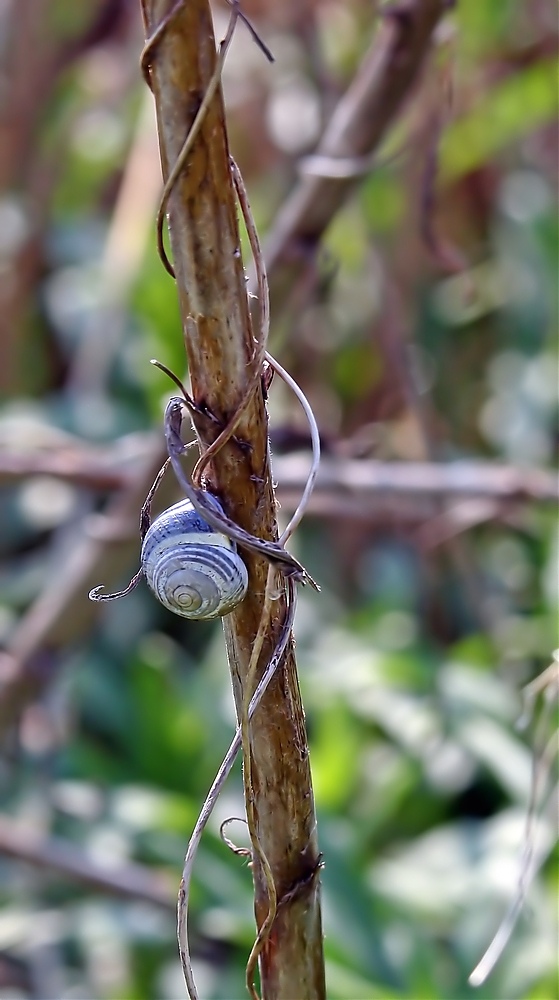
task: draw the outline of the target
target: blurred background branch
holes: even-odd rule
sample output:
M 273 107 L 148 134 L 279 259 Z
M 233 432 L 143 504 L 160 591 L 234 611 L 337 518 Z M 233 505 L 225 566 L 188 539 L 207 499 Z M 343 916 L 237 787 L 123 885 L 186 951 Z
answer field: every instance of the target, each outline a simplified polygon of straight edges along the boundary
M 349 159 L 373 155 L 399 111 L 404 100 L 415 83 L 433 40 L 433 33 L 442 15 L 452 5 L 446 0 L 424 0 L 420 3 L 398 4 L 386 7 L 371 45 L 350 86 L 337 105 L 318 145 L 317 156 L 326 160 Z M 337 177 L 304 174 L 278 212 L 264 247 L 270 282 L 272 310 L 281 291 L 300 279 L 301 263 L 311 265 L 320 237 L 356 183 L 355 176 Z
M 422 462 L 388 462 L 372 459 L 350 459 L 323 457 L 315 488 L 320 495 L 356 496 L 362 504 L 380 499 L 382 494 L 473 496 L 520 502 L 539 501 L 549 502 L 559 500 L 559 482 L 556 473 L 544 469 L 501 466 L 495 463 L 462 460 L 446 463 Z M 136 434 L 116 442 L 109 448 L 89 447 L 77 440 L 35 452 L 0 451 L 0 482 L 6 483 L 32 476 L 52 476 L 104 491 L 122 490 L 128 483 L 132 473 L 123 469 L 123 463 L 129 464 L 147 449 L 156 447 L 156 438 L 150 434 Z M 298 498 L 305 485 L 309 461 L 304 453 L 275 456 L 274 463 L 278 493 L 284 505 L 286 495 Z
M 50 874 L 55 873 L 88 887 L 122 898 L 141 900 L 174 912 L 176 904 L 176 889 L 171 879 L 156 875 L 151 871 L 138 865 L 129 864 L 112 871 L 90 858 L 70 841 L 59 838 L 48 838 L 19 822 L 15 822 L 0 816 L 0 852 L 10 857 L 47 870 Z

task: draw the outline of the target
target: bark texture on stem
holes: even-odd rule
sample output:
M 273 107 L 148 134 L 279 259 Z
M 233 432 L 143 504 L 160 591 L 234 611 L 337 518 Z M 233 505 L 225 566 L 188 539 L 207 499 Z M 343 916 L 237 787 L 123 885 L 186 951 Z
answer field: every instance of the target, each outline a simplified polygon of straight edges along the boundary
M 187 163 L 169 198 L 170 239 L 193 394 L 223 425 L 233 416 L 251 378 L 254 347 L 240 247 L 235 200 L 230 172 L 222 96 L 218 89 Z M 319 858 L 307 742 L 293 652 L 290 645 L 283 670 L 269 688 L 251 724 L 252 775 L 258 836 L 273 873 L 278 895 L 278 916 L 261 960 L 262 993 L 267 1000 L 315 1000 L 325 995 L 318 879 Z M 150 57 L 151 81 L 155 97 L 163 174 L 167 177 L 179 154 L 211 78 L 217 57 L 208 0 L 192 0 L 180 6 L 170 0 L 141 0 L 147 39 L 164 18 L 175 10 Z M 227 513 L 247 531 L 271 541 L 278 536 L 269 463 L 266 410 L 260 387 L 242 416 L 234 437 L 211 462 L 207 475 L 213 490 L 221 497 Z M 241 710 L 243 685 L 263 606 L 267 569 L 265 560 L 243 552 L 249 573 L 249 594 L 240 607 L 223 622 L 238 716 Z M 285 599 L 276 601 L 272 627 L 263 647 L 260 673 L 272 654 L 285 612 Z M 258 864 L 254 864 L 255 910 L 259 927 L 268 911 L 266 890 Z M 215 424 L 199 420 L 196 430 L 203 442 L 208 443 L 216 436 Z

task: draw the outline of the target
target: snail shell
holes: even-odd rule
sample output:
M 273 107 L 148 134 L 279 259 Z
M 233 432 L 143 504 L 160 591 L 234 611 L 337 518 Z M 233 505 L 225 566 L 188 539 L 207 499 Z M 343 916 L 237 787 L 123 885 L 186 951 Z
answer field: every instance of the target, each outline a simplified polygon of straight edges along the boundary
M 148 584 L 160 602 L 176 614 L 189 619 L 211 619 L 228 614 L 242 601 L 247 591 L 248 577 L 246 566 L 238 554 L 234 543 L 226 536 L 218 532 L 204 520 L 189 501 L 185 499 L 167 509 L 155 519 L 147 532 L 142 545 L 141 564 Z M 221 505 L 216 498 L 207 494 L 218 510 L 223 512 Z

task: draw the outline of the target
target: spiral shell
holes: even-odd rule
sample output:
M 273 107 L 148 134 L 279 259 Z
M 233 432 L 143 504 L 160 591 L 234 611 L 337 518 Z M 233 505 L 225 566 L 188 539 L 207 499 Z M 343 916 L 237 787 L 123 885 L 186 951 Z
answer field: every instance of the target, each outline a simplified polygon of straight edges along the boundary
M 238 554 L 234 543 L 224 535 L 218 532 L 198 514 L 189 500 L 185 499 L 169 508 L 155 519 L 145 536 L 141 552 L 141 563 L 148 584 L 160 602 L 176 614 L 189 619 L 211 619 L 228 614 L 242 601 L 247 591 L 248 581 L 246 566 Z M 208 494 L 218 510 L 223 511 L 218 500 Z

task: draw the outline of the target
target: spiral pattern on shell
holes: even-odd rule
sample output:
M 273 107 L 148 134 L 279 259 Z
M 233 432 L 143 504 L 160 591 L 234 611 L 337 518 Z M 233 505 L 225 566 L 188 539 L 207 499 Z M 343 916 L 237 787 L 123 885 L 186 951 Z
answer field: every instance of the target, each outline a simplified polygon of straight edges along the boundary
M 176 614 L 189 619 L 212 619 L 229 613 L 244 599 L 248 584 L 248 576 L 245 564 L 237 553 L 235 544 L 226 536 L 218 532 L 203 519 L 188 500 L 183 500 L 169 508 L 155 519 L 144 538 L 141 554 L 142 567 L 148 584 L 160 602 Z M 207 494 L 218 510 L 223 510 L 216 498 Z

